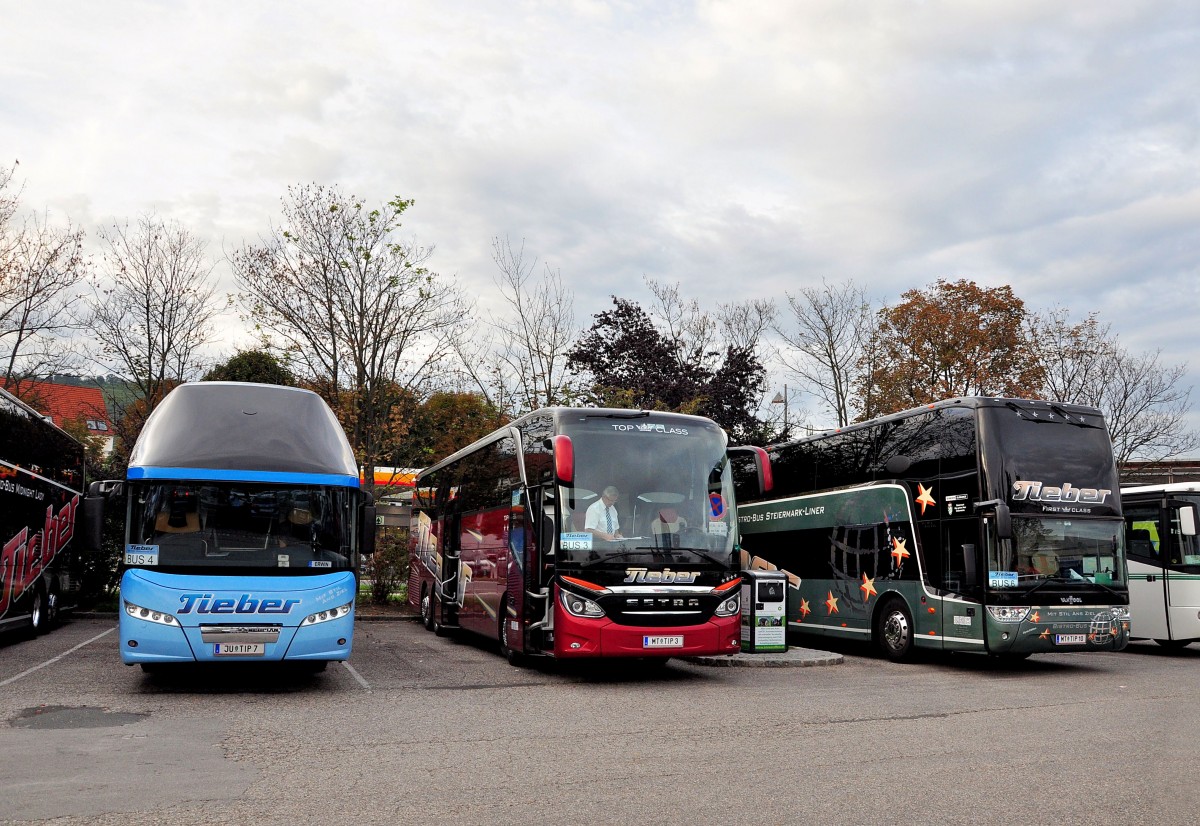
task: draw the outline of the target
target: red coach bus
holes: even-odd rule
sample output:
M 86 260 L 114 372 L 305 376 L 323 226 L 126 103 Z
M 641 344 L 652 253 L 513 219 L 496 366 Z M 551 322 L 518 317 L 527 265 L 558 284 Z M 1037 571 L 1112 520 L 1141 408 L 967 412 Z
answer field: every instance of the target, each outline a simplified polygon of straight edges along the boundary
M 611 409 L 546 408 L 527 414 L 418 474 L 414 498 L 408 595 L 427 628 L 439 633 L 459 628 L 494 638 L 512 663 L 527 657 L 633 657 L 662 662 L 674 655 L 736 654 L 740 643 L 740 585 L 736 514 L 726 433 L 709 419 L 672 413 Z M 760 478 L 764 453 L 749 448 L 757 458 Z

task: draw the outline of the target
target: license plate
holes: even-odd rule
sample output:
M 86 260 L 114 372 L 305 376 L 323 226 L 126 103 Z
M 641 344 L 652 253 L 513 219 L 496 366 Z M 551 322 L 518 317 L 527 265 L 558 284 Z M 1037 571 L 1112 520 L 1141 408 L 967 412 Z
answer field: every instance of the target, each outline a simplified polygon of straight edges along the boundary
M 1081 645 L 1086 643 L 1086 634 L 1055 634 L 1055 645 Z
M 682 635 L 672 635 L 668 636 L 643 636 L 643 648 L 673 648 L 682 647 L 684 643 L 684 639 Z
M 214 643 L 214 655 L 219 656 L 260 656 L 265 655 L 265 643 Z

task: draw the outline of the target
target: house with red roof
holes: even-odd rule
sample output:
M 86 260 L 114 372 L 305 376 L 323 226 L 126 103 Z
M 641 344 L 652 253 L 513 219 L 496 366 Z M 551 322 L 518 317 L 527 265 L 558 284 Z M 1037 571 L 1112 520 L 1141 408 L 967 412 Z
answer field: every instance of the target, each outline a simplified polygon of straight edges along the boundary
M 21 399 L 60 427 L 69 421 L 80 421 L 86 424 L 89 434 L 103 439 L 103 451 L 106 455 L 112 451 L 116 433 L 108 414 L 102 391 L 97 387 L 79 386 L 33 381 L 20 381 L 19 394 Z

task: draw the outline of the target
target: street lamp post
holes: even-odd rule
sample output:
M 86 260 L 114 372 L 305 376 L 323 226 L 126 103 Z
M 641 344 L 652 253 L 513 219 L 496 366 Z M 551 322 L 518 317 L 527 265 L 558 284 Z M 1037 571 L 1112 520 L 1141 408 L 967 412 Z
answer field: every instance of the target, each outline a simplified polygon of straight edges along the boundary
M 771 404 L 783 404 L 783 437 L 785 440 L 788 436 L 788 389 L 785 383 L 782 394 L 777 393 L 772 400 Z

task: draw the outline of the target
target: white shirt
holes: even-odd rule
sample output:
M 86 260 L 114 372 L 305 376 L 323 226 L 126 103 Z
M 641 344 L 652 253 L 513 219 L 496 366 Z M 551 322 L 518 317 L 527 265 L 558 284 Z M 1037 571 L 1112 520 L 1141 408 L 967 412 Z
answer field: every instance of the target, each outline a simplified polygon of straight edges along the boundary
M 590 505 L 586 511 L 584 529 L 600 531 L 606 533 L 616 533 L 619 529 L 619 520 L 615 505 L 608 506 L 602 498 Z M 608 522 L 606 518 L 606 508 L 611 518 L 611 531 L 608 527 Z

